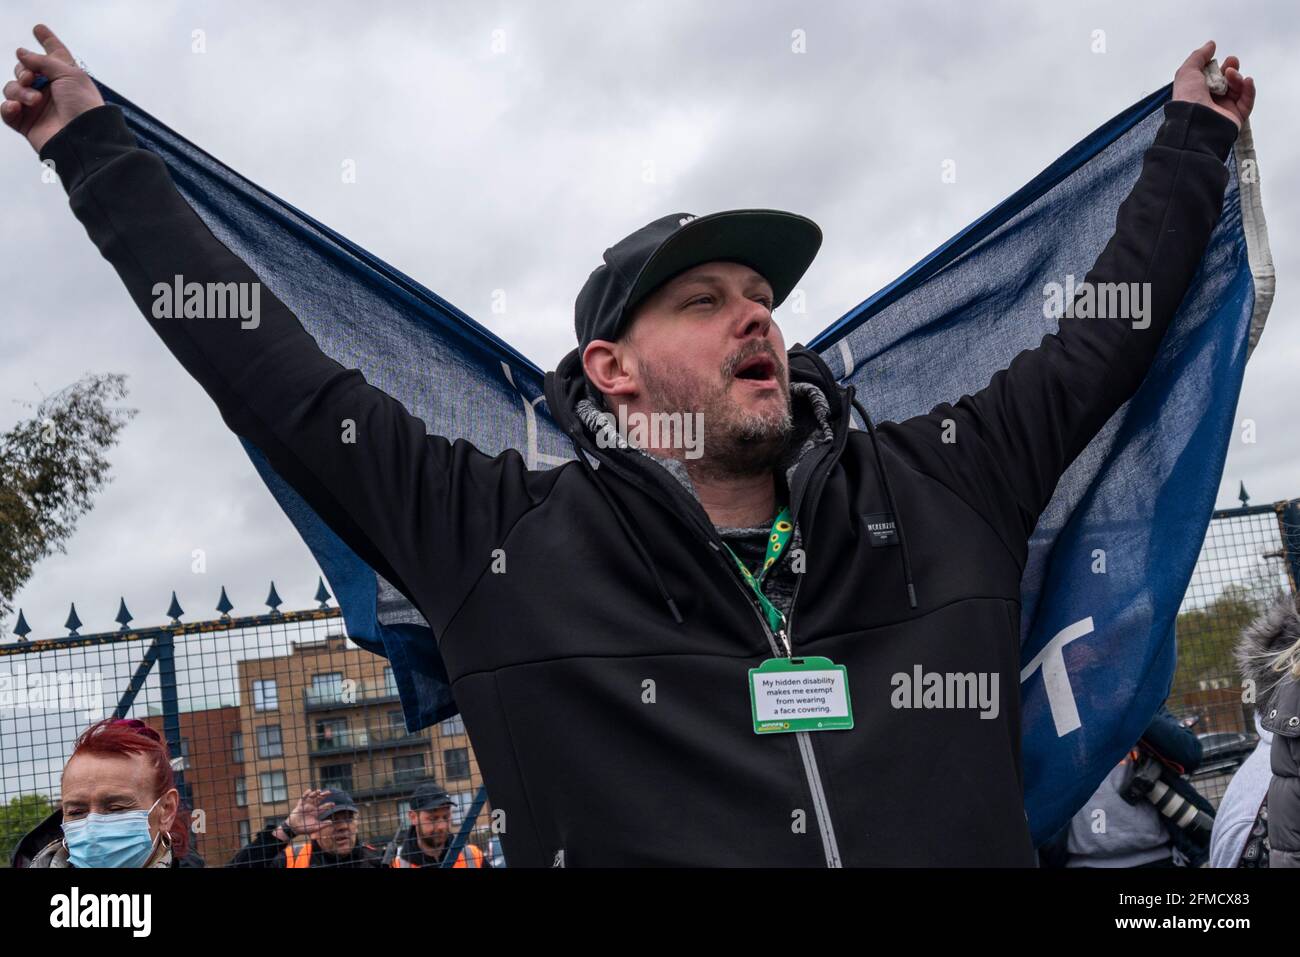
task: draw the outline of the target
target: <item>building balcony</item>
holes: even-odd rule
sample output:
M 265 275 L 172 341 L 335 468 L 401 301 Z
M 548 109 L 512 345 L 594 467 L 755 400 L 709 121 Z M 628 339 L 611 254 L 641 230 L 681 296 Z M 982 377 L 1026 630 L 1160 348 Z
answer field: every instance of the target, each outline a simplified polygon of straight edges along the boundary
M 409 733 L 403 727 L 375 729 L 360 728 L 337 731 L 326 737 L 315 735 L 310 739 L 310 750 L 313 755 L 323 756 L 363 750 L 380 750 L 429 743 L 430 738 L 421 732 Z
M 356 789 L 349 792 L 355 801 L 379 799 L 398 796 L 409 796 L 423 783 L 437 781 L 430 773 L 417 771 L 409 774 L 398 772 L 388 776 L 366 779 L 366 787 Z
M 399 699 L 396 688 L 381 686 L 364 686 L 354 691 L 349 700 L 344 699 L 342 689 L 334 688 L 321 689 L 307 688 L 302 691 L 304 711 L 339 710 L 355 709 L 369 704 L 384 703 L 397 703 Z

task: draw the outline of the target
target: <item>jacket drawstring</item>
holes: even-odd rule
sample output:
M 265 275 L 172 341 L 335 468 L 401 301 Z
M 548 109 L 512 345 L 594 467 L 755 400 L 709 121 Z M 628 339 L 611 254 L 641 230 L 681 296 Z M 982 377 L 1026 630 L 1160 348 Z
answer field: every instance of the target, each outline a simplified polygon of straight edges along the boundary
M 607 489 L 579 443 L 575 434 L 576 426 L 571 425 L 569 433 L 579 460 L 586 468 L 593 481 L 609 505 L 625 534 L 629 538 L 648 570 L 677 624 L 684 624 L 683 619 L 672 596 L 668 591 L 648 551 L 631 526 L 632 520 L 624 514 L 622 509 Z
M 879 477 L 889 506 L 892 512 L 899 541 L 901 558 L 908 596 L 911 608 L 917 608 L 917 602 L 910 561 L 903 525 L 902 517 L 897 507 L 878 442 L 875 428 L 870 417 L 863 406 L 855 397 L 853 387 L 850 387 L 850 402 L 862 417 L 872 443 Z

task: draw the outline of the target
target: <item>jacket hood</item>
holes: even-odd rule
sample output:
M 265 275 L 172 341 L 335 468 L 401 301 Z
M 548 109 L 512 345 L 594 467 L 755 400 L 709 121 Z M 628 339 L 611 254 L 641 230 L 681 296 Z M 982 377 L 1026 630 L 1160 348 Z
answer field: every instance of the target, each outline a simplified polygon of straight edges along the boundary
M 591 387 L 582 369 L 580 350 L 574 349 L 545 378 L 545 394 L 552 416 L 573 443 L 579 464 L 587 470 L 599 494 L 605 499 L 627 539 L 644 564 L 668 610 L 679 625 L 684 621 L 647 546 L 641 529 L 609 491 L 598 472 L 603 457 L 663 490 L 682 489 L 698 504 L 698 497 L 683 461 L 654 455 L 625 443 L 598 402 L 599 396 Z M 813 449 L 834 444 L 852 393 L 837 386 L 828 368 L 817 355 L 797 345 L 787 352 L 794 436 L 780 465 L 791 488 L 799 466 Z M 716 534 L 702 507 L 696 507 L 692 519 L 705 535 Z M 796 546 L 801 539 L 796 521 Z M 837 401 L 827 399 L 828 391 Z
M 852 424 L 851 408 L 859 413 L 874 449 L 876 472 L 894 518 L 909 607 L 918 607 L 903 519 L 896 505 L 874 426 L 866 409 L 855 399 L 853 386 L 842 387 L 819 355 L 797 343 L 786 352 L 794 433 L 781 464 L 795 517 L 796 547 L 799 541 L 797 473 L 805 462 L 815 463 L 823 456 L 810 454 L 821 448 L 842 448 Z M 604 486 L 597 473 L 602 450 L 622 453 L 630 470 L 652 476 L 673 477 L 666 484 L 684 487 L 692 499 L 699 501 L 683 462 L 629 447 L 612 427 L 583 371 L 580 350 L 574 349 L 545 378 L 544 392 L 552 416 L 574 445 L 579 463 L 586 468 L 651 575 L 673 617 L 681 624 L 681 616 L 635 526 Z M 696 522 L 703 522 L 703 510 L 698 508 Z M 608 430 L 604 440 L 598 443 L 595 437 Z M 646 467 L 646 460 L 652 461 L 657 467 Z M 714 532 L 710 523 L 705 533 Z
M 796 435 L 806 436 L 812 428 L 834 429 L 843 413 L 843 404 L 832 399 L 844 391 L 820 357 L 797 343 L 787 351 L 787 365 L 792 396 L 806 396 L 811 404 L 811 410 L 802 410 L 794 403 Z M 590 430 L 591 413 L 582 404 L 586 401 L 596 413 L 600 413 L 599 394 L 589 385 L 582 368 L 580 350 L 575 348 L 561 360 L 556 369 L 545 376 L 545 394 L 551 414 L 566 433 L 572 437 L 574 425 Z M 801 413 L 811 412 L 811 418 L 800 419 Z
M 575 349 L 562 360 L 555 371 L 546 375 L 545 392 L 549 408 L 556 421 L 578 448 L 595 454 L 597 449 L 616 449 L 636 453 L 637 458 L 653 462 L 673 477 L 693 498 L 698 497 L 682 460 L 653 455 L 626 443 L 614 427 L 612 414 L 604 408 L 600 395 L 589 384 L 582 369 L 580 350 Z M 796 345 L 787 352 L 793 426 L 792 440 L 779 465 L 789 486 L 799 463 L 819 444 L 833 441 L 851 394 L 838 384 L 821 358 L 801 345 Z
M 1300 615 L 1297 611 L 1294 599 L 1287 597 L 1277 603 L 1243 630 L 1236 643 L 1234 655 L 1242 677 L 1253 682 L 1256 692 L 1257 709 L 1261 710 L 1278 685 L 1289 677 L 1291 664 L 1297 658 L 1293 650 L 1300 641 Z

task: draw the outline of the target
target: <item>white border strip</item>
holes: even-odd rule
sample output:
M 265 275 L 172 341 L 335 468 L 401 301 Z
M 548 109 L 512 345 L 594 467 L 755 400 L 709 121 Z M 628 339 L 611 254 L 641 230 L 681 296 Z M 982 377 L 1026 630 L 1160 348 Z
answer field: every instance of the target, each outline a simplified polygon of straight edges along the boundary
M 1275 289 L 1275 272 L 1262 205 L 1259 168 L 1248 118 L 1239 131 L 1233 153 L 1236 167 L 1243 232 L 1246 243 L 1248 261 L 1255 287 L 1255 297 L 1248 344 L 1247 359 L 1251 355 L 1261 336 L 1273 301 Z

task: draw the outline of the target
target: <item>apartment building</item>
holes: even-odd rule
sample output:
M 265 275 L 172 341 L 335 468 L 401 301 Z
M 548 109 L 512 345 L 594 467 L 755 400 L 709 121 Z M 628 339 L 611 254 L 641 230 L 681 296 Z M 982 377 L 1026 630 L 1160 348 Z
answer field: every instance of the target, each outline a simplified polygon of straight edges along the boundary
M 460 717 L 412 734 L 406 730 L 394 679 L 385 659 L 355 647 L 339 634 L 320 639 L 290 642 L 289 654 L 238 661 L 239 727 L 231 727 L 227 744 L 232 763 L 243 768 L 235 782 L 231 814 L 242 841 L 269 822 L 284 820 L 305 789 L 339 787 L 349 792 L 362 810 L 359 831 L 362 841 L 384 843 L 406 822 L 410 796 L 418 785 L 432 781 L 447 789 L 461 813 L 472 803 L 482 779 Z M 488 821 L 486 806 L 478 821 Z

